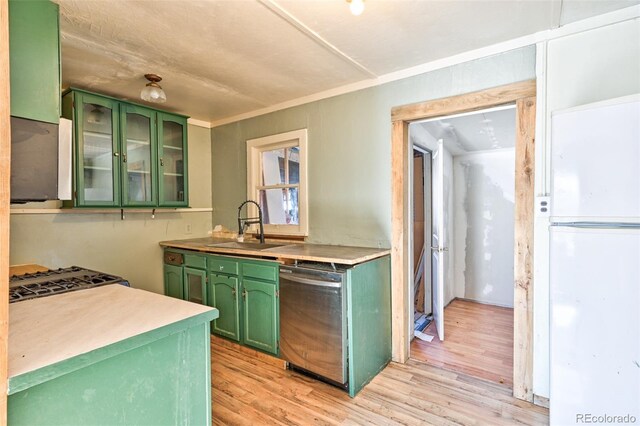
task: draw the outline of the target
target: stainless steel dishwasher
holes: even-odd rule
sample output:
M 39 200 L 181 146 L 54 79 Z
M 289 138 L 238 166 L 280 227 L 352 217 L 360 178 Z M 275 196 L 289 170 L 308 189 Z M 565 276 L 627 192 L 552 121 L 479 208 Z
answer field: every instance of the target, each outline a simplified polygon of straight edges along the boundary
M 281 355 L 290 365 L 322 377 L 342 387 L 347 383 L 347 348 L 346 303 L 344 287 L 346 269 L 332 269 L 330 265 L 318 264 L 301 264 L 297 266 L 285 266 L 280 266 L 280 347 Z

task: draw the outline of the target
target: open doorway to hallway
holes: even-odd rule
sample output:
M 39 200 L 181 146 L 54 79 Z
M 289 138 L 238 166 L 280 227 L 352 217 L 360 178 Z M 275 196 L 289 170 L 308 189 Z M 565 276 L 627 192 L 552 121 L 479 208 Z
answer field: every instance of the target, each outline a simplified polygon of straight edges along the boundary
M 409 136 L 413 151 L 411 199 L 414 216 L 411 235 L 413 239 L 412 286 L 414 301 L 414 321 L 422 316 L 421 307 L 426 321 L 414 323 L 414 337 L 410 346 L 410 358 L 511 387 L 513 380 L 514 227 L 516 111 L 514 104 L 410 123 Z M 428 169 L 431 183 L 420 186 L 418 175 Z M 421 197 L 430 199 L 424 202 L 424 224 L 419 223 Z M 423 160 L 429 158 L 429 166 L 419 165 L 420 152 Z

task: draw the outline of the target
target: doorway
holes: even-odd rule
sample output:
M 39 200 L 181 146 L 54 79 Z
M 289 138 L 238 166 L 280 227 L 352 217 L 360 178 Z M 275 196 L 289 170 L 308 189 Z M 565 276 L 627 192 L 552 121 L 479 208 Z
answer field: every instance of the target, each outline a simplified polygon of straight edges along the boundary
M 536 110 L 536 80 L 530 80 L 495 87 L 475 92 L 408 105 L 394 107 L 391 111 L 392 132 L 391 139 L 391 218 L 392 222 L 391 255 L 392 295 L 392 355 L 395 362 L 405 363 L 408 359 L 413 326 L 411 319 L 412 297 L 408 283 L 412 274 L 410 260 L 411 253 L 409 225 L 410 221 L 409 175 L 411 154 L 409 139 L 409 124 L 414 121 L 473 111 L 512 103 L 516 104 L 515 216 L 514 287 L 514 315 L 513 396 L 528 401 L 533 401 L 533 287 L 534 283 L 533 268 L 533 247 L 534 161 Z
M 513 372 L 514 229 L 515 173 L 515 103 L 487 109 L 414 122 L 409 125 L 410 140 L 414 147 L 413 188 L 414 231 L 412 235 L 415 254 L 421 228 L 431 228 L 429 255 L 432 264 L 431 295 L 432 319 L 422 333 L 417 331 L 410 347 L 410 358 L 511 387 Z M 416 144 L 432 149 L 432 225 L 423 227 L 415 220 L 421 188 L 417 180 L 420 170 Z M 419 267 L 424 258 L 414 258 L 414 267 Z
M 413 296 L 413 318 L 414 336 L 423 337 L 422 332 L 428 327 L 432 320 L 432 266 L 430 258 L 432 213 L 432 198 L 431 194 L 432 188 L 432 162 L 431 151 L 418 141 L 412 139 L 412 187 L 411 192 L 412 210 L 412 267 L 413 275 L 410 283 L 412 287 L 410 292 Z

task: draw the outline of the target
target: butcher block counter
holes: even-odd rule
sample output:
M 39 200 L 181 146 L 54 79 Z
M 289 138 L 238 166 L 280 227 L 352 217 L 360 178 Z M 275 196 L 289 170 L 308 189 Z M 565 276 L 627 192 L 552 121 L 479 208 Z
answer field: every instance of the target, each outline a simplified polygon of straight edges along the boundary
M 210 352 L 209 333 L 210 322 L 219 316 L 216 309 L 114 284 L 10 304 L 8 375 L 8 415 L 10 424 L 187 424 L 211 424 Z
M 229 247 L 212 247 L 212 245 L 234 242 L 236 240 L 228 239 L 207 237 L 191 239 L 166 241 L 160 242 L 161 246 L 209 253 L 229 255 L 251 256 L 264 258 L 297 260 L 344 264 L 345 265 L 354 265 L 385 256 L 390 254 L 390 250 L 373 248 L 314 244 L 282 242 L 276 247 L 260 249 Z

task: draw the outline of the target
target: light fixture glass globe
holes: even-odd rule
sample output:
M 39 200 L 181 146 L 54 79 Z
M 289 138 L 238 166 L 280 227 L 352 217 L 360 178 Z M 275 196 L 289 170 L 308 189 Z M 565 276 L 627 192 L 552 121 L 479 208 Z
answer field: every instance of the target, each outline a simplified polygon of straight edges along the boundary
M 358 16 L 362 14 L 364 10 L 365 6 L 364 4 L 364 0 L 351 0 L 350 5 L 350 10 L 353 15 Z
M 166 102 L 166 95 L 162 88 L 156 83 L 148 83 L 141 92 L 140 98 L 148 102 L 157 103 L 162 103 Z

